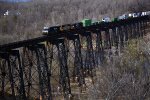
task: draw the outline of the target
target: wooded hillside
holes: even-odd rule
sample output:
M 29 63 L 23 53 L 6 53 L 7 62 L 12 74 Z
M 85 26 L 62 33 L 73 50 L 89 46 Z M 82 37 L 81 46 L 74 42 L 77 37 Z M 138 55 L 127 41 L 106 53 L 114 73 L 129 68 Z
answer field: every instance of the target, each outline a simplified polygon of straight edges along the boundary
M 100 20 L 104 16 L 108 16 L 112 17 L 112 18 L 125 13 L 133 12 L 146 11 L 150 10 L 150 0 L 33 0 L 32 2 L 20 3 L 8 3 L 0 2 L 0 10 L 3 11 L 9 10 L 10 12 L 15 10 L 16 11 L 22 13 L 19 15 L 14 14 L 10 16 L 5 16 L 1 15 L 0 20 L 0 44 L 6 43 L 14 41 L 21 40 L 29 38 L 36 37 L 41 35 L 41 31 L 44 26 L 51 26 L 64 24 L 68 23 L 72 23 L 80 21 L 85 18 L 95 19 Z

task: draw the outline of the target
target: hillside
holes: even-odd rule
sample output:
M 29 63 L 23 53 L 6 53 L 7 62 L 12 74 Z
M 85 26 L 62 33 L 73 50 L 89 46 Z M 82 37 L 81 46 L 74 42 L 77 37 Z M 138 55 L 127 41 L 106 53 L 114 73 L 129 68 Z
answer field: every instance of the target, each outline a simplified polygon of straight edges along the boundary
M 33 0 L 32 2 L 20 3 L 8 3 L 0 2 L 0 10 L 6 11 L 7 9 L 11 11 L 12 9 L 21 13 L 21 15 L 17 16 L 16 15 L 4 17 L 2 16 L 0 19 L 0 44 L 2 44 L 14 41 L 27 39 L 30 38 L 37 37 L 41 35 L 41 31 L 44 26 L 51 26 L 77 22 L 83 20 L 81 19 L 87 18 L 101 20 L 101 18 L 105 16 L 109 16 L 112 18 L 125 13 L 133 12 L 146 11 L 150 10 L 150 4 L 149 0 L 126 0 L 128 1 L 120 0 L 91 0 L 62 0 Z

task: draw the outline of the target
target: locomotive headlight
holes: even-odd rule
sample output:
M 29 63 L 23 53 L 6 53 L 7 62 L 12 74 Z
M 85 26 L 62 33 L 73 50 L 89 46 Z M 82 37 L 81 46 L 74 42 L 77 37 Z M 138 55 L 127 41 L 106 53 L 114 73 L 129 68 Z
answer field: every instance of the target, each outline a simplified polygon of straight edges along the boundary
M 44 35 L 48 35 L 58 33 L 60 32 L 60 26 L 54 26 L 52 27 L 44 27 L 42 31 L 42 32 Z
M 43 34 L 48 34 L 48 30 L 49 28 L 48 27 L 44 27 L 42 31 Z

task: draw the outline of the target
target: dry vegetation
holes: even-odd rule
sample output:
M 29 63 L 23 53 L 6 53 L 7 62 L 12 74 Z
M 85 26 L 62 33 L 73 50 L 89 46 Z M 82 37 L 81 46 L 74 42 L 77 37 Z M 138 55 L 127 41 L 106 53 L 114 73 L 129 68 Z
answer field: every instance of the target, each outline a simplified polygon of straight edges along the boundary
M 150 49 L 149 51 L 150 45 L 150 41 L 148 42 L 141 40 L 132 40 L 128 46 L 124 49 L 123 54 L 122 56 L 118 57 L 112 57 L 110 62 L 104 65 L 103 67 L 99 68 L 99 72 L 101 72 L 97 79 L 98 79 L 95 85 L 92 87 L 91 88 L 89 92 L 89 100 L 101 100 L 99 99 L 106 100 L 149 100 L 150 98 Z
M 16 3 L 18 4 L 0 2 L 0 10 L 4 10 L 17 11 L 21 13 L 21 15 L 13 15 L 15 14 L 6 17 L 2 16 L 0 16 L 0 44 L 2 44 L 14 41 L 27 39 L 29 38 L 36 37 L 41 35 L 41 31 L 44 25 L 51 26 L 61 24 L 77 22 L 82 20 L 84 18 L 88 18 L 101 19 L 102 16 L 110 16 L 112 17 L 120 15 L 124 13 L 140 11 L 146 11 L 150 9 L 150 4 L 149 0 L 33 0 L 33 2 L 21 3 Z

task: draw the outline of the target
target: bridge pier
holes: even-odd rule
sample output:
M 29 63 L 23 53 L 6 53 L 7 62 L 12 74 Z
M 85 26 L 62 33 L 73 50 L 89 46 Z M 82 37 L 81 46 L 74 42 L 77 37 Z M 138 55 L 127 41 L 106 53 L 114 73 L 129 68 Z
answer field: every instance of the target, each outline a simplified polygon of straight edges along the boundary
M 3 69 L 1 70 L 3 74 L 2 81 L 1 79 L 2 83 L 2 93 L 5 98 L 5 93 L 10 93 L 12 96 L 13 100 L 19 99 L 26 100 L 25 88 L 24 83 L 23 74 L 23 70 L 21 64 L 20 55 L 18 50 L 10 50 L 12 51 L 4 52 L 0 52 L 0 56 L 4 61 L 5 59 L 4 63 L 5 62 L 4 64 L 5 68 L 4 67 L 1 67 L 5 69 Z M 10 84 L 7 83 L 9 82 Z M 10 87 L 10 91 L 9 89 Z
M 91 32 L 84 32 L 80 34 L 81 44 L 82 46 L 81 51 L 83 59 L 83 63 L 84 75 L 89 76 L 92 78 L 93 81 L 93 75 L 94 77 L 96 73 L 95 72 L 95 65 L 94 56 L 94 52 L 92 43 L 92 39 Z
M 26 91 L 27 97 L 28 99 L 35 98 L 39 98 L 48 100 L 52 100 L 51 90 L 50 81 L 50 71 L 47 64 L 47 55 L 46 50 L 44 44 L 34 44 L 36 45 L 32 45 L 23 48 L 22 60 L 25 77 L 26 85 Z
M 69 73 L 71 79 L 72 77 L 72 81 L 75 82 L 75 81 L 77 82 L 79 87 L 80 87 L 81 91 L 79 92 L 82 92 L 82 89 L 85 84 L 85 77 L 83 71 L 83 65 L 81 53 L 81 47 L 80 42 L 79 35 L 71 32 L 69 34 L 68 32 L 68 36 L 66 33 L 65 45 L 66 43 L 65 47 L 67 48 L 66 50 L 67 56 L 67 60 L 69 71 L 68 69 Z M 70 35 L 71 34 L 73 35 Z
M 117 50 L 118 48 L 118 37 L 117 33 L 118 35 L 117 31 L 118 29 L 119 28 L 115 27 L 112 29 L 112 31 L 113 37 L 112 35 L 113 39 L 113 44 L 116 48 Z
M 96 43 L 95 46 L 96 44 L 94 55 L 95 53 L 95 63 L 98 68 L 102 63 L 103 65 L 104 55 L 104 50 L 102 42 L 102 37 L 100 29 L 98 29 L 93 33 L 96 34 L 96 39 L 94 38 Z
M 54 91 L 53 95 L 58 94 L 61 92 L 62 92 L 65 99 L 67 100 L 71 98 L 72 96 L 70 84 L 70 79 L 68 70 L 69 70 L 67 62 L 67 55 L 66 48 L 64 43 L 64 39 L 63 38 L 57 39 L 51 40 L 51 38 L 48 42 L 47 47 L 47 52 L 49 56 L 49 61 L 48 65 L 50 66 L 52 78 L 52 88 L 53 86 L 52 91 L 53 93 Z

